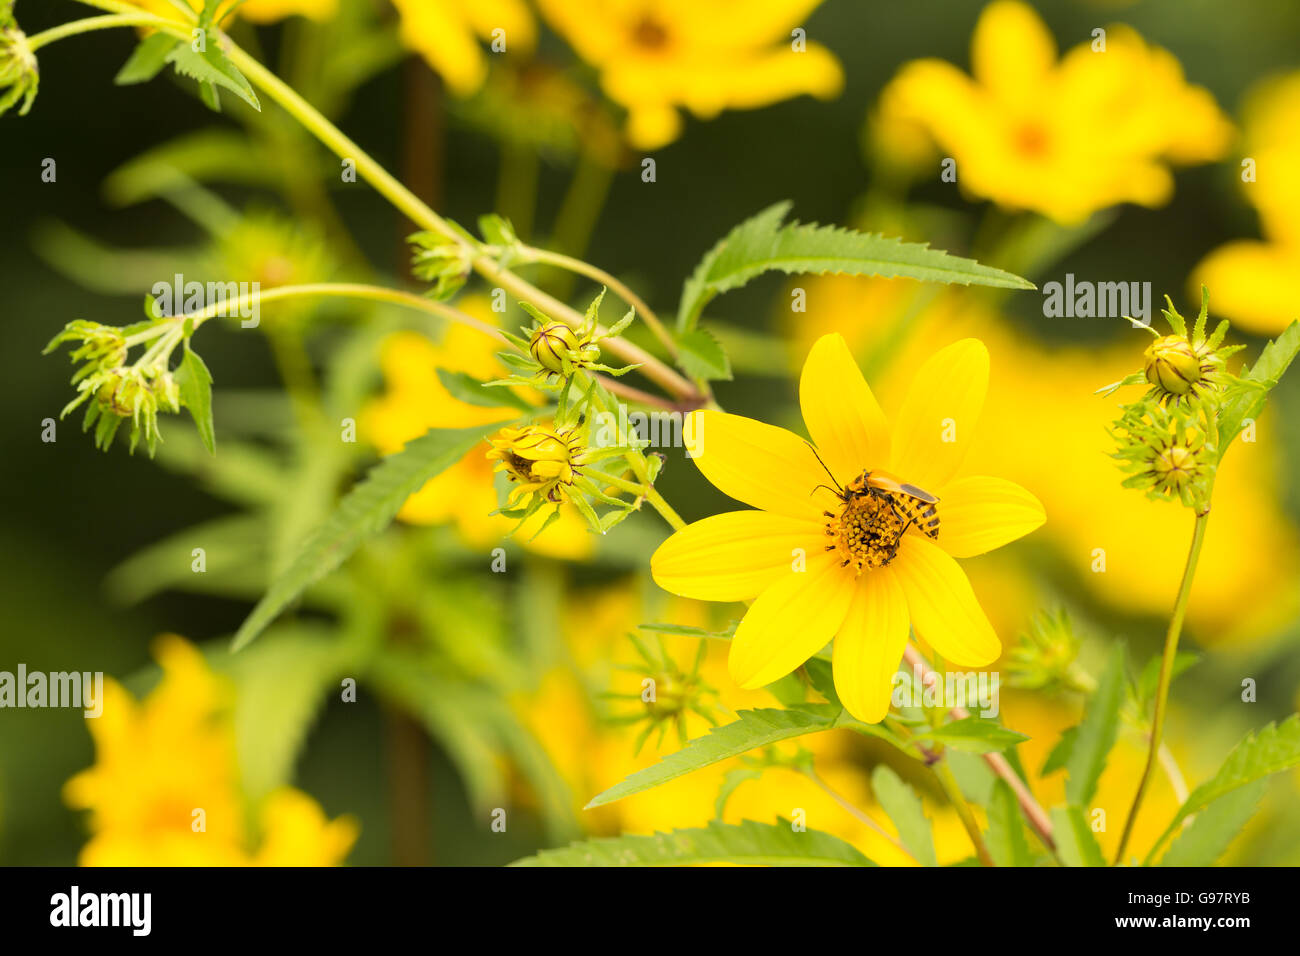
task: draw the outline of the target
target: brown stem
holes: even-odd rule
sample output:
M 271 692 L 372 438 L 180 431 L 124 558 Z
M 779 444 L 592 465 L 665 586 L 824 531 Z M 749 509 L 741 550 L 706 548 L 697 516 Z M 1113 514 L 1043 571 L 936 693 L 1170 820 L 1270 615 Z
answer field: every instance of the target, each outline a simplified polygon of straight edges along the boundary
M 1019 776 L 999 752 L 982 755 L 991 770 L 1011 787 L 1027 819 L 1047 848 L 1055 854 L 1056 849 L 1052 825 L 1048 816 Z M 933 686 L 941 680 L 937 672 L 930 669 L 917 649 L 909 644 L 904 653 L 904 658 L 927 686 Z M 959 720 L 964 719 L 970 715 L 964 708 L 954 707 L 949 711 L 953 718 Z

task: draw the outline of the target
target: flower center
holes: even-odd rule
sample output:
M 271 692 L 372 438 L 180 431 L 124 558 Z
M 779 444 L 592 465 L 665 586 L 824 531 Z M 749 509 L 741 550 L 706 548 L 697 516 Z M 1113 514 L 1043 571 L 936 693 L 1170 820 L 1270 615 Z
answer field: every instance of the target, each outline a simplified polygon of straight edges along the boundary
M 1018 128 L 1015 134 L 1015 144 L 1019 152 L 1023 155 L 1036 158 L 1044 156 L 1048 150 L 1049 140 L 1047 132 L 1042 126 L 1035 123 L 1025 123 Z
M 838 515 L 827 511 L 826 533 L 833 543 L 826 545 L 826 550 L 839 552 L 843 567 L 854 566 L 859 576 L 865 568 L 878 569 L 890 563 L 896 556 L 905 526 L 887 494 L 868 492 L 848 495 Z
M 660 50 L 667 45 L 669 37 L 668 32 L 662 24 L 651 16 L 645 15 L 633 29 L 633 42 L 642 49 L 655 51 Z

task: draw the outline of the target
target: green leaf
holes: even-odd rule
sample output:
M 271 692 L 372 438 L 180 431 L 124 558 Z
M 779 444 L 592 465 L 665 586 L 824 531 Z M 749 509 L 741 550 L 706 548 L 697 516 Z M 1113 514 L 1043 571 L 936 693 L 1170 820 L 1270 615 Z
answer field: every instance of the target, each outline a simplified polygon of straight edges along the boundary
M 1123 645 L 1116 645 L 1096 690 L 1088 702 L 1083 719 L 1077 729 L 1066 766 L 1067 771 L 1066 794 L 1067 802 L 1076 809 L 1086 806 L 1096 791 L 1098 781 L 1105 767 L 1109 753 L 1117 740 L 1120 722 L 1120 709 L 1124 699 L 1126 684 Z
M 567 848 L 543 851 L 535 856 L 516 861 L 512 866 L 550 866 L 573 867 L 608 866 L 675 866 L 711 863 L 786 866 L 872 866 L 876 865 L 853 847 L 836 837 L 816 831 L 794 831 L 789 823 L 767 824 L 749 821 L 733 825 L 714 821 L 704 828 L 683 829 L 649 835 L 627 835 L 575 843 Z
M 993 788 L 993 792 L 988 811 L 988 824 L 986 840 L 989 851 L 997 866 L 1031 866 L 1033 861 L 1016 798 L 1009 785 L 1004 780 L 997 780 Z
M 678 337 L 677 342 L 683 369 L 693 378 L 701 380 L 730 380 L 732 376 L 730 364 L 726 353 L 716 338 L 708 330 L 694 329 Z
M 169 34 L 157 32 L 143 39 L 136 47 L 131 56 L 115 77 L 114 83 L 118 85 L 129 85 L 145 82 L 154 78 L 167 64 L 170 54 L 175 46 L 182 42 Z
M 1254 366 L 1248 369 L 1243 368 L 1239 376 L 1246 387 L 1237 390 L 1221 413 L 1219 421 L 1220 455 L 1241 431 L 1246 420 L 1258 417 L 1265 404 L 1268 391 L 1275 386 L 1300 351 L 1300 321 L 1293 321 L 1279 336 L 1264 347 Z
M 764 272 L 776 270 L 791 273 L 874 275 L 961 284 L 972 284 L 1028 290 L 1035 286 L 1018 276 L 918 244 L 837 227 L 793 222 L 781 225 L 792 204 L 783 202 L 772 205 L 734 228 L 706 254 L 684 287 L 678 313 L 678 332 L 692 331 L 704 306 L 716 295 L 742 286 Z
M 1064 730 L 1052 749 L 1042 767 L 1039 776 L 1044 777 L 1066 767 L 1073 749 L 1075 739 L 1078 733 L 1078 725 Z
M 1257 733 L 1251 732 L 1235 747 L 1214 777 L 1194 789 L 1152 849 L 1152 854 L 1176 829 L 1187 816 L 1198 812 L 1228 793 L 1275 773 L 1300 765 L 1300 714 L 1294 714 L 1279 725 L 1271 723 Z
M 974 715 L 921 732 L 918 736 L 968 753 L 985 753 L 1004 750 L 1027 740 L 1028 736 L 1013 731 L 993 721 Z
M 211 374 L 201 357 L 191 349 L 186 340 L 182 361 L 175 374 L 175 380 L 180 390 L 181 404 L 188 409 L 194 420 L 204 446 L 210 454 L 215 455 L 215 433 L 212 409 Z
M 873 770 L 871 781 L 873 794 L 897 828 L 900 841 L 921 864 L 927 866 L 937 866 L 937 862 L 930 824 L 923 811 L 922 803 L 910 786 L 903 782 L 895 772 L 883 763 Z
M 219 48 L 219 37 L 214 33 L 209 37 L 204 52 L 196 52 L 190 44 L 181 42 L 172 49 L 165 61 L 171 63 L 179 75 L 194 79 L 199 83 L 206 102 L 212 107 L 216 87 L 225 88 L 236 95 L 254 109 L 260 111 L 260 103 L 250 83 Z
M 1056 838 L 1058 853 L 1066 866 L 1080 866 L 1099 867 L 1106 865 L 1101 849 L 1085 819 L 1082 811 L 1078 806 L 1052 808 L 1051 813 L 1053 824 L 1053 832 Z
M 701 768 L 779 741 L 832 729 L 843 712 L 841 708 L 823 706 L 797 710 L 760 709 L 739 711 L 735 722 L 714 728 L 706 735 L 689 741 L 681 750 L 667 756 L 657 764 L 632 774 L 620 783 L 596 796 L 587 804 L 587 808 L 600 806 L 657 786 Z
M 318 628 L 277 629 L 247 653 L 228 657 L 228 668 L 238 690 L 234 714 L 234 722 L 242 790 L 253 800 L 292 780 L 294 765 L 312 725 L 345 666 L 345 657 L 328 629 Z
M 1209 804 L 1175 840 L 1160 861 L 1160 866 L 1212 866 L 1217 862 L 1257 809 L 1267 786 L 1267 780 L 1261 779 L 1230 792 Z
M 437 373 L 439 380 L 445 389 L 456 399 L 476 406 L 492 408 L 511 408 L 530 413 L 538 410 L 506 387 L 486 387 L 483 383 L 464 372 L 438 368 Z
M 457 462 L 490 432 L 502 427 L 500 423 L 453 431 L 434 429 L 407 444 L 401 451 L 384 459 L 348 492 L 331 516 L 314 532 L 290 567 L 275 580 L 234 636 L 233 649 L 238 651 L 252 640 L 311 584 L 339 566 L 366 539 L 387 527 L 408 497 L 430 480 Z

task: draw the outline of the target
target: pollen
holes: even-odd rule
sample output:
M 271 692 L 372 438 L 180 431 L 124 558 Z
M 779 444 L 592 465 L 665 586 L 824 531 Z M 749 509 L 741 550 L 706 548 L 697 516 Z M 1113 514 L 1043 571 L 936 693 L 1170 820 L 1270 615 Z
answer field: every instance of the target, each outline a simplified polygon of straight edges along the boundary
M 839 515 L 827 511 L 826 534 L 832 540 L 825 549 L 838 551 L 844 567 L 854 566 L 858 574 L 867 569 L 878 569 L 890 563 L 896 555 L 904 529 L 904 523 L 886 496 L 872 494 L 852 495 L 845 501 Z

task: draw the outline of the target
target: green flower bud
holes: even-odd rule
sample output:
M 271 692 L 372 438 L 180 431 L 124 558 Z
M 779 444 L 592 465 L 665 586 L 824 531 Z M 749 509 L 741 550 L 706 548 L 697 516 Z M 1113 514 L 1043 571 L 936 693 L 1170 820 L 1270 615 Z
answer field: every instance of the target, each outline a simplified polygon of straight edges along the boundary
M 530 351 L 533 357 L 544 369 L 557 374 L 563 374 L 565 356 L 569 359 L 570 364 L 575 364 L 580 344 L 578 338 L 573 329 L 561 322 L 551 322 L 540 327 L 533 333 L 530 343 Z
M 1149 383 L 1173 395 L 1187 395 L 1203 378 L 1202 361 L 1196 350 L 1186 338 L 1174 335 L 1160 337 L 1150 345 L 1145 352 L 1145 376 Z

